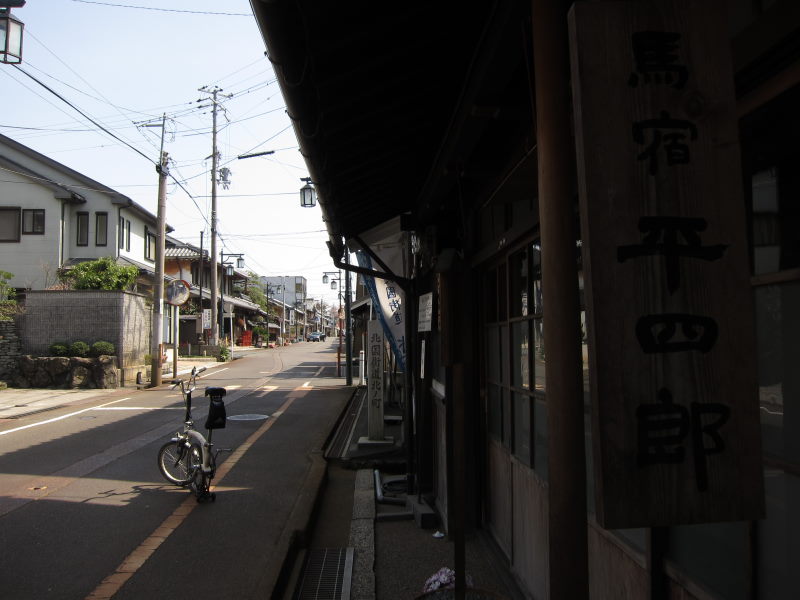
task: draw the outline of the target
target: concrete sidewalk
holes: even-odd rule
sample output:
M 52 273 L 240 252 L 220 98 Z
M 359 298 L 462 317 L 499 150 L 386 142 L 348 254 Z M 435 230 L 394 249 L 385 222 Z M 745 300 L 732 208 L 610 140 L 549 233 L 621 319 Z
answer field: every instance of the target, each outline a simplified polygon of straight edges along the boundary
M 409 498 L 392 483 L 400 483 L 399 489 L 404 488 L 405 449 L 399 407 L 387 407 L 386 435 L 393 437 L 393 444 L 381 447 L 359 445 L 358 440 L 367 433 L 367 410 L 364 402 L 365 388 L 355 388 L 355 392 L 326 448 L 327 467 L 314 512 L 309 517 L 306 546 L 295 561 L 300 564 L 306 557 L 312 562 L 316 553 L 346 548 L 353 548 L 349 598 L 356 600 L 405 600 L 421 596 L 426 580 L 443 567 L 453 568 L 455 548 L 435 514 L 415 497 Z M 503 566 L 503 559 L 485 534 L 473 531 L 466 539 L 466 571 L 474 587 L 485 593 L 468 597 L 517 599 L 523 597 Z M 274 598 L 306 597 L 298 592 L 318 584 L 296 564 L 292 577 Z M 380 494 L 376 493 L 376 478 L 381 485 Z
M 44 388 L 12 388 L 0 389 L 0 419 L 14 419 L 67 406 L 79 407 L 99 397 L 107 397 L 111 400 L 122 398 L 134 391 L 146 386 L 130 386 L 111 389 L 66 389 Z M 224 366 L 226 362 L 218 362 L 212 357 L 178 358 L 178 378 L 189 375 L 193 367 L 211 369 Z M 234 360 L 260 352 L 270 352 L 267 348 L 234 347 Z M 163 385 L 167 385 L 175 371 L 169 363 L 163 374 Z

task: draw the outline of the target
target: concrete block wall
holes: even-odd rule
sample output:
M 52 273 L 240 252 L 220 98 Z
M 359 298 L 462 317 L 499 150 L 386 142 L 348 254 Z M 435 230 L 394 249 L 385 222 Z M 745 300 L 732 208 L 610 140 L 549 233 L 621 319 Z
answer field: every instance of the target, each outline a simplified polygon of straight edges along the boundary
M 117 351 L 120 356 L 120 367 L 140 365 L 145 362 L 145 355 L 150 353 L 152 330 L 152 308 L 147 302 L 147 297 L 140 294 L 124 293 L 124 301 L 120 335 L 122 341 Z
M 20 320 L 20 335 L 22 346 L 22 353 L 43 356 L 48 354 L 50 345 L 55 342 L 71 343 L 80 339 L 89 344 L 103 339 L 115 345 L 120 367 L 144 363 L 144 355 L 149 352 L 151 313 L 144 296 L 128 292 L 93 290 L 70 290 L 66 291 L 31 291 L 26 294 L 24 314 Z
M 17 327 L 15 321 L 0 321 L 0 380 L 4 380 L 9 378 L 16 373 L 19 356 L 21 355 L 21 348 L 20 339 L 17 333 Z

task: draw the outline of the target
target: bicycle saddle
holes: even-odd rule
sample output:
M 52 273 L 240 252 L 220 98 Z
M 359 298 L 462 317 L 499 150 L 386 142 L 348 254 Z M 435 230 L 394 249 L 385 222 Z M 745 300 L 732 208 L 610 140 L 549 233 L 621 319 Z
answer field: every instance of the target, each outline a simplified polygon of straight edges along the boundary
M 226 389 L 222 387 L 206 387 L 204 395 L 218 398 L 226 396 Z

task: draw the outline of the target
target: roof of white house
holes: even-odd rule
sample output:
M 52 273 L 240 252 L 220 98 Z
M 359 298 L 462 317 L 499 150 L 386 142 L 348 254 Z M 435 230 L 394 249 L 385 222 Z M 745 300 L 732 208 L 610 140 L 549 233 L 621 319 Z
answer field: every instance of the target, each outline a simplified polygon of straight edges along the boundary
M 147 220 L 156 221 L 156 216 L 151 213 L 127 196 L 68 167 L 0 133 L 0 168 L 9 171 L 15 172 L 39 181 L 41 185 L 54 189 L 57 198 L 61 197 L 80 202 L 84 199 L 84 194 L 87 189 L 103 193 L 107 195 L 111 204 L 128 208 L 134 211 Z M 29 166 L 25 166 L 7 156 L 4 152 L 4 147 L 8 148 L 54 170 L 64 174 L 65 180 L 59 181 L 38 172 Z M 175 229 L 167 225 L 166 229 L 169 233 Z

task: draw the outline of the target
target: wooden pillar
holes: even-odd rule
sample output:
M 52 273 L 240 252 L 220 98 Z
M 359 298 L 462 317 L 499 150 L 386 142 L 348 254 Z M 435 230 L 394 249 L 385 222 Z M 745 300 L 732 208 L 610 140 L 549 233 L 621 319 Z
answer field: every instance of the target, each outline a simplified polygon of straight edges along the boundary
M 574 154 L 570 108 L 568 36 L 565 3 L 559 0 L 533 0 L 532 14 L 538 160 L 540 226 L 542 247 L 543 317 L 546 352 L 548 459 L 549 483 L 549 593 L 551 598 L 588 599 L 588 552 L 587 545 L 585 440 L 576 255 L 576 231 L 573 196 Z
M 669 537 L 669 527 L 653 527 L 647 529 L 647 536 L 645 556 L 647 565 L 648 577 L 648 596 L 649 600 L 667 600 L 669 597 L 669 587 L 668 578 L 664 570 L 664 562 L 667 552 Z
M 451 484 L 448 489 L 449 536 L 452 540 L 454 549 L 455 595 L 456 600 L 464 600 L 466 592 L 466 561 L 465 542 L 467 487 L 466 480 L 467 459 L 466 438 L 466 404 L 469 396 L 468 381 L 470 370 L 466 350 L 470 345 L 471 327 L 464 327 L 471 307 L 464 264 L 457 262 L 455 268 L 442 275 L 441 302 L 442 361 L 448 369 L 449 375 L 447 383 L 449 417 L 452 426 L 451 462 L 449 474 Z

